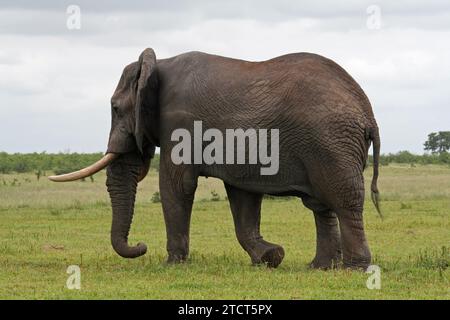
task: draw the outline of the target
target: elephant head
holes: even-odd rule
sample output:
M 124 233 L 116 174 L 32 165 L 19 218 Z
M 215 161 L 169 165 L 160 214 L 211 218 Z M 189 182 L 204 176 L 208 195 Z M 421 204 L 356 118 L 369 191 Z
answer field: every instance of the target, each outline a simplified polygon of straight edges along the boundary
M 89 176 L 107 167 L 107 179 L 106 183 L 112 204 L 112 217 L 111 240 L 114 249 L 121 257 L 132 258 L 138 257 L 146 253 L 147 248 L 145 244 L 139 243 L 134 247 L 128 245 L 128 236 L 134 212 L 134 207 L 137 183 L 145 177 L 148 171 L 151 159 L 155 151 L 155 146 L 159 146 L 158 135 L 159 128 L 158 121 L 158 79 L 156 69 L 156 58 L 153 50 L 148 48 L 143 51 L 138 60 L 125 67 L 117 87 L 111 99 L 112 122 L 107 151 L 104 157 L 93 165 L 78 171 L 58 176 L 48 177 L 53 181 L 72 181 Z

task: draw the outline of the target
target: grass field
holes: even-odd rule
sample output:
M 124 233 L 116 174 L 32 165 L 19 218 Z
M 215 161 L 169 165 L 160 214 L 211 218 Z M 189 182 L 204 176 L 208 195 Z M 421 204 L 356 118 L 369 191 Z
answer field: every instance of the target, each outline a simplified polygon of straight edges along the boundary
M 378 217 L 371 202 L 366 200 L 365 213 L 366 231 L 374 260 L 381 268 L 381 290 L 369 290 L 366 286 L 368 274 L 343 270 L 327 271 L 310 270 L 307 266 L 315 253 L 315 228 L 312 214 L 295 198 L 271 200 L 267 199 L 263 201 L 262 232 L 267 240 L 283 245 L 286 252 L 285 259 L 278 269 L 269 269 L 263 266 L 252 267 L 248 256 L 240 247 L 235 237 L 231 215 L 221 180 L 201 178 L 193 211 L 191 229 L 191 254 L 188 264 L 165 266 L 165 228 L 160 204 L 151 202 L 151 196 L 158 189 L 157 172 L 152 172 L 140 186 L 135 216 L 130 235 L 130 242 L 144 241 L 149 247 L 147 254 L 134 260 L 126 260 L 116 255 L 111 247 L 109 238 L 111 214 L 109 201 L 104 182 L 104 173 L 96 175 L 95 182 L 52 183 L 43 178 L 38 182 L 33 174 L 0 175 L 0 299 L 55 299 L 110 299 L 114 298 L 165 299 L 245 298 L 252 299 L 450 299 L 449 251 L 450 247 L 450 168 L 441 166 L 409 166 L 392 165 L 381 168 L 379 187 L 382 193 L 384 221 Z M 79 265 L 81 269 L 81 290 L 66 289 L 67 271 L 68 265 Z M 217 191 L 220 201 L 211 201 L 211 191 Z M 371 171 L 366 170 L 366 183 L 370 181 Z

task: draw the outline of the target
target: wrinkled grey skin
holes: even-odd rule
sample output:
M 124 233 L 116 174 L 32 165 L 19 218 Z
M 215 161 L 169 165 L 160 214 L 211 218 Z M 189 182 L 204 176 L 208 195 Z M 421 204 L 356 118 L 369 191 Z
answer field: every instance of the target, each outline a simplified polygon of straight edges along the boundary
M 263 263 L 276 268 L 285 256 L 281 246 L 265 241 L 260 234 L 261 203 L 263 194 L 298 196 L 314 214 L 317 232 L 316 255 L 310 267 L 327 269 L 337 265 L 352 268 L 365 268 L 371 263 L 371 256 L 364 232 L 362 211 L 364 200 L 363 170 L 367 159 L 369 145 L 374 142 L 374 178 L 372 182 L 372 195 L 378 210 L 376 179 L 378 174 L 379 138 L 377 125 L 369 101 L 360 87 L 345 71 L 332 61 L 318 55 L 306 53 L 290 54 L 262 62 L 249 62 L 196 52 L 191 52 L 167 59 L 157 60 L 152 49 L 145 49 L 138 61 L 126 66 L 112 100 L 112 123 L 108 152 L 122 154 L 107 170 L 107 186 L 112 201 L 113 215 L 111 238 L 113 247 L 119 255 L 129 258 L 138 257 L 146 252 L 146 246 L 141 243 L 133 247 L 128 245 L 128 234 L 133 214 L 137 181 L 146 174 L 156 146 L 160 146 L 160 190 L 167 234 L 168 262 L 182 262 L 188 257 L 190 217 L 198 176 L 216 177 L 224 181 L 234 220 L 236 233 L 239 242 L 255 264 Z M 171 160 L 171 149 L 177 142 L 171 142 L 171 133 L 178 128 L 185 128 L 193 132 L 193 120 L 203 120 L 203 130 L 210 128 L 226 129 L 275 128 L 280 130 L 280 154 L 278 175 L 260 176 L 260 165 L 175 165 Z

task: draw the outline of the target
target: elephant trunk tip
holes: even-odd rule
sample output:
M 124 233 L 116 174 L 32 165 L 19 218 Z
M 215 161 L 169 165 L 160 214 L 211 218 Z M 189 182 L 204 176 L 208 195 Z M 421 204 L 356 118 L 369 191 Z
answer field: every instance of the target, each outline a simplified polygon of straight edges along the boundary
M 113 240 L 112 245 L 117 254 L 124 258 L 135 258 L 139 257 L 143 255 L 147 252 L 147 247 L 145 243 L 140 242 L 135 246 L 130 246 L 125 242 L 117 242 Z

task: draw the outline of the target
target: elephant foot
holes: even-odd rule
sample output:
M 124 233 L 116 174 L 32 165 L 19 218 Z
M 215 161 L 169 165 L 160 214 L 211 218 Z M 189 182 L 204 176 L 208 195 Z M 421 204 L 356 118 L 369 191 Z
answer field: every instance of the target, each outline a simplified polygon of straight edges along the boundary
M 269 267 L 272 268 L 276 268 L 281 263 L 283 259 L 285 254 L 284 250 L 281 246 L 277 246 L 275 247 L 270 249 L 265 252 L 261 258 L 261 262 L 265 264 Z
M 280 263 L 281 263 L 283 259 L 285 254 L 284 250 L 281 246 L 269 243 L 264 241 L 263 243 L 259 243 L 252 251 L 253 254 L 251 254 L 252 258 L 252 262 L 254 265 L 263 264 L 267 265 L 267 267 L 272 268 L 277 268 Z
M 343 266 L 344 269 L 348 269 L 358 271 L 366 271 L 370 265 L 371 263 L 371 259 L 369 258 L 359 258 L 357 259 L 353 259 L 349 261 L 346 261 L 346 259 L 344 259 Z
M 187 261 L 187 255 L 173 254 L 169 254 L 168 258 L 167 259 L 167 264 L 179 264 L 183 263 Z
M 342 265 L 342 258 L 340 254 L 339 254 L 335 256 L 330 258 L 331 257 L 318 257 L 316 256 L 309 265 L 310 268 L 314 269 L 327 270 L 340 268 Z
M 343 256 L 343 268 L 346 269 L 357 270 L 362 271 L 366 271 L 371 264 L 371 253 L 367 247 L 364 247 L 358 251 L 354 249 L 352 250 L 347 250 L 346 251 L 344 247 Z

